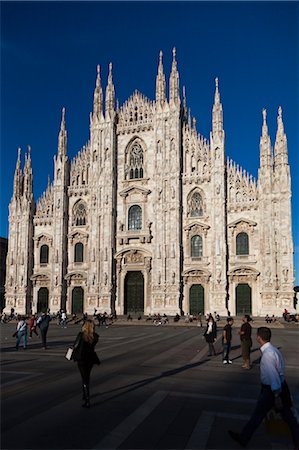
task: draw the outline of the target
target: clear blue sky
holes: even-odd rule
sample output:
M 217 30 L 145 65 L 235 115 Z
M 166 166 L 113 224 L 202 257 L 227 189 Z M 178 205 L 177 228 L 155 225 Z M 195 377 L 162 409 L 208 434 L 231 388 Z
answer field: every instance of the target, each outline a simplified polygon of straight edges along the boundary
M 112 62 L 116 96 L 121 104 L 137 89 L 154 100 L 158 57 L 161 48 L 164 54 L 164 67 L 168 79 L 172 56 L 172 47 L 176 47 L 181 86 L 186 85 L 187 103 L 197 120 L 197 131 L 208 138 L 211 127 L 211 111 L 214 93 L 214 78 L 218 76 L 223 107 L 227 155 L 256 177 L 259 163 L 259 143 L 262 121 L 262 108 L 266 107 L 271 141 L 275 142 L 277 110 L 281 104 L 287 137 L 292 178 L 293 229 L 296 273 L 296 284 L 299 284 L 299 231 L 298 118 L 298 2 L 155 2 L 151 3 L 141 2 L 1 2 L 1 221 L 0 236 L 8 236 L 8 204 L 12 195 L 13 177 L 18 147 L 22 147 L 22 162 L 28 143 L 32 149 L 35 200 L 39 198 L 46 187 L 48 173 L 52 179 L 53 157 L 56 152 L 62 107 L 65 106 L 68 135 L 68 154 L 71 159 L 89 138 L 89 112 L 91 111 L 97 64 L 102 66 L 102 83 L 106 86 L 108 63 Z

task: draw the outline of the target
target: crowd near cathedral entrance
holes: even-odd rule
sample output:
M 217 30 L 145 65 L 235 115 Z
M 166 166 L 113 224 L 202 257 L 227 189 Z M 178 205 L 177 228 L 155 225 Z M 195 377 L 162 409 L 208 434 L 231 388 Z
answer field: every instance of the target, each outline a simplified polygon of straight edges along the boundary
M 291 185 L 287 143 L 281 107 L 278 109 L 276 139 L 272 144 L 268 130 L 266 109 L 260 114 L 261 136 L 256 148 L 259 156 L 258 180 L 226 155 L 229 148 L 226 143 L 219 80 L 215 78 L 215 89 L 211 96 L 211 109 L 201 120 L 212 124 L 207 138 L 197 131 L 196 118 L 191 116 L 185 93 L 181 88 L 176 52 L 173 48 L 171 68 L 167 84 L 162 51 L 159 55 L 154 99 L 150 99 L 137 90 L 132 93 L 118 93 L 129 97 L 122 105 L 116 105 L 116 96 L 111 63 L 108 69 L 108 79 L 104 90 L 100 65 L 97 69 L 90 123 L 90 135 L 85 145 L 69 161 L 66 113 L 63 107 L 52 181 L 45 179 L 45 191 L 36 202 L 33 195 L 33 176 L 30 148 L 25 156 L 24 170 L 21 166 L 21 152 L 19 148 L 14 177 L 13 193 L 9 209 L 9 232 L 5 292 L 5 313 L 14 308 L 17 313 L 41 312 L 48 309 L 55 312 L 62 308 L 69 314 L 93 314 L 95 309 L 99 312 L 115 312 L 119 315 L 165 313 L 170 316 L 183 312 L 195 315 L 217 311 L 221 316 L 250 314 L 260 316 L 281 314 L 284 308 L 293 309 L 293 286 L 294 280 L 291 205 Z

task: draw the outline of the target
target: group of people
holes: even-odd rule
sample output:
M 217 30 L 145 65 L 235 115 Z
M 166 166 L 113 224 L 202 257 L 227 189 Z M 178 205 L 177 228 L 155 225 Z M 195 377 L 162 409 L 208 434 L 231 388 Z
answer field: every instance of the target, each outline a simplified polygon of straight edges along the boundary
M 256 340 L 260 346 L 261 354 L 260 370 L 261 390 L 255 409 L 250 419 L 243 429 L 240 433 L 230 430 L 228 432 L 231 438 L 238 443 L 241 447 L 245 448 L 250 440 L 253 434 L 267 414 L 273 408 L 279 412 L 283 420 L 288 424 L 292 437 L 295 449 L 299 449 L 299 426 L 292 410 L 292 402 L 287 384 L 285 380 L 284 372 L 285 366 L 283 358 L 279 350 L 270 343 L 271 337 L 271 330 L 266 327 L 261 327 L 257 329 Z M 242 324 L 238 333 L 240 337 L 243 362 L 242 368 L 249 370 L 251 368 L 250 361 L 250 353 L 252 345 L 252 328 L 250 324 L 251 320 L 250 315 L 245 315 L 242 319 Z M 231 347 L 233 318 L 229 316 L 222 332 L 223 364 L 232 364 L 229 355 Z M 217 339 L 217 325 L 211 313 L 208 318 L 204 334 L 209 350 L 208 356 L 216 355 L 214 344 Z
M 251 320 L 252 320 L 249 315 L 245 315 L 242 319 L 242 324 L 240 329 L 238 333 L 240 335 L 241 347 L 243 362 L 242 368 L 249 370 L 251 368 L 250 363 L 250 350 L 252 346 L 252 340 L 251 336 L 252 332 L 252 328 L 250 324 Z M 233 364 L 229 356 L 231 347 L 232 337 L 232 326 L 234 321 L 232 317 L 229 316 L 223 329 L 222 335 L 223 359 L 223 364 Z M 206 329 L 203 334 L 208 345 L 209 351 L 208 356 L 215 356 L 216 353 L 214 345 L 217 339 L 217 325 L 214 318 L 211 313 L 207 319 Z
M 25 316 L 19 316 L 17 324 L 16 331 L 13 336 L 17 338 L 16 345 L 16 350 L 19 350 L 20 345 L 22 342 L 24 350 L 27 348 L 28 330 L 29 332 L 29 338 L 32 338 L 33 332 L 37 337 L 39 334 L 37 330 L 39 329 L 42 341 L 42 345 L 45 350 L 47 347 L 47 335 L 49 324 L 52 319 L 48 312 L 43 312 L 41 316 L 37 318 L 35 314 L 32 314 L 29 321 L 29 327 Z

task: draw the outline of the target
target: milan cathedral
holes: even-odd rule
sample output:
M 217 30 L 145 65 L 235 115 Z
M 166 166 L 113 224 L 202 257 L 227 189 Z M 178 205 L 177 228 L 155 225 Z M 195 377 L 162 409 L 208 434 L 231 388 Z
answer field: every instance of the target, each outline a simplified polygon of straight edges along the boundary
M 67 153 L 67 134 L 64 108 L 58 140 L 58 151 L 54 158 L 54 177 L 37 203 L 33 195 L 30 147 L 25 157 L 25 165 L 22 171 L 20 150 L 17 158 L 12 197 L 9 207 L 9 235 L 6 280 L 6 312 L 13 308 L 19 313 L 39 312 L 49 309 L 54 312 L 61 308 L 71 313 L 115 312 L 119 314 L 180 313 L 191 314 L 214 312 L 233 315 L 250 314 L 257 316 L 268 314 L 281 315 L 283 308 L 292 309 L 293 293 L 293 244 L 292 237 L 290 171 L 286 138 L 281 108 L 278 109 L 276 141 L 272 147 L 268 131 L 266 109 L 262 113 L 262 125 L 260 143 L 260 163 L 257 180 L 226 156 L 223 111 L 217 78 L 212 113 L 212 124 L 209 139 L 197 133 L 195 118 L 191 119 L 187 109 L 185 91 L 180 93 L 176 53 L 174 48 L 168 94 L 161 51 L 156 80 L 156 95 L 153 102 L 136 90 L 120 108 L 116 103 L 111 63 L 104 99 L 100 69 L 98 65 L 90 124 L 90 139 L 70 162 Z

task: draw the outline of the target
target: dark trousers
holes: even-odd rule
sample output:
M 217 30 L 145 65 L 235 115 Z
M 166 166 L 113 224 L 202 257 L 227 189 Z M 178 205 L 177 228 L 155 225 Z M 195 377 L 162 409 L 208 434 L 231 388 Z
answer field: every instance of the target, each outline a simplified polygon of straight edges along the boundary
M 272 391 L 270 386 L 262 385 L 261 391 L 259 395 L 255 409 L 249 421 L 245 426 L 242 431 L 240 437 L 243 442 L 246 443 L 250 440 L 253 434 L 267 414 L 270 409 L 274 407 L 274 395 Z M 296 449 L 298 449 L 299 439 L 299 428 L 295 417 L 289 405 L 284 403 L 284 391 L 288 393 L 288 388 L 286 383 L 283 383 L 282 388 L 282 397 L 284 406 L 280 413 L 281 417 L 288 425 L 292 434 L 292 438 Z
M 224 360 L 228 361 L 229 359 L 229 354 L 231 346 L 231 342 L 227 342 L 229 343 L 223 343 L 223 360 Z
M 209 350 L 209 355 L 216 355 L 216 353 L 213 342 L 208 342 Z
M 80 372 L 82 380 L 82 384 L 89 386 L 90 380 L 90 374 L 92 369 L 93 363 L 85 361 L 78 361 L 78 368 Z
M 42 329 L 41 327 L 40 331 L 42 340 L 42 344 L 45 349 L 47 345 L 45 344 L 47 344 L 46 341 L 47 336 L 48 328 Z

